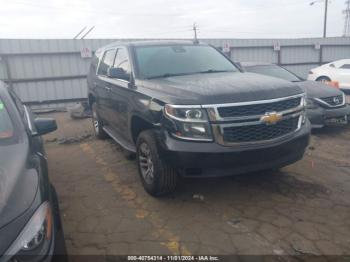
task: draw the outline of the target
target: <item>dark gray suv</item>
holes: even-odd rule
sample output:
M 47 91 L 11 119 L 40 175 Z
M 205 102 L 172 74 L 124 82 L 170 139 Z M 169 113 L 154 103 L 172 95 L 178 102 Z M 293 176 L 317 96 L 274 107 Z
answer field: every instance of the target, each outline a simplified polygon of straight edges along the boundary
M 187 41 L 157 41 L 141 42 L 114 43 L 97 50 L 93 59 L 88 77 L 89 94 L 88 99 L 92 109 L 94 128 L 97 136 L 103 139 L 107 134 L 128 151 L 136 154 L 141 180 L 147 192 L 156 196 L 172 191 L 176 185 L 178 175 L 199 177 L 229 175 L 254 171 L 279 168 L 301 159 L 309 140 L 310 124 L 305 115 L 305 95 L 302 89 L 294 83 L 279 79 L 241 71 L 236 65 L 215 48 L 206 44 Z

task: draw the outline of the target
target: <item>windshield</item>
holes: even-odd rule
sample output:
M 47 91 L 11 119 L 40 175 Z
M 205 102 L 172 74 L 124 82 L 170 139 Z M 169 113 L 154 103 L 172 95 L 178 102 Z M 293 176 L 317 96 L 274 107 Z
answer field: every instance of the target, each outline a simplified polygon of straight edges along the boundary
M 246 67 L 245 69 L 246 71 L 256 73 L 270 76 L 283 79 L 289 81 L 293 82 L 297 82 L 301 81 L 301 79 L 287 70 L 283 68 L 276 65 L 262 65 L 258 66 L 254 66 Z
M 203 73 L 234 72 L 238 70 L 231 62 L 215 49 L 209 46 L 199 45 L 170 45 L 168 46 L 152 46 L 136 47 L 135 53 L 140 77 L 145 78 L 167 77 L 170 76 Z
M 0 98 L 0 141 L 2 140 L 11 138 L 13 135 L 13 131 L 14 131 L 12 123 L 8 113 L 4 104 Z

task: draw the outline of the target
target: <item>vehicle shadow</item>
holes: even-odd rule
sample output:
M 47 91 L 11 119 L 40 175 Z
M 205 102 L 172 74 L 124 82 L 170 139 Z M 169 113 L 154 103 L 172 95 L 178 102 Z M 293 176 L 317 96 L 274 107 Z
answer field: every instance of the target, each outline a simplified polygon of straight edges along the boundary
M 343 134 L 348 133 L 350 132 L 350 126 L 349 124 L 346 126 L 326 126 L 322 128 L 318 129 L 312 129 L 312 135 L 319 136 L 334 136 Z
M 273 195 L 277 194 L 292 199 L 296 199 L 301 197 L 306 198 L 317 198 L 328 194 L 327 188 L 313 181 L 308 181 L 302 178 L 302 175 L 284 171 L 282 170 L 278 170 L 274 171 L 266 171 L 237 175 L 231 177 L 213 178 L 181 178 L 177 191 L 174 193 L 173 197 L 186 197 L 198 195 L 209 196 L 229 195 L 233 196 L 246 193 L 251 194 L 257 193 L 263 198 L 267 195 Z

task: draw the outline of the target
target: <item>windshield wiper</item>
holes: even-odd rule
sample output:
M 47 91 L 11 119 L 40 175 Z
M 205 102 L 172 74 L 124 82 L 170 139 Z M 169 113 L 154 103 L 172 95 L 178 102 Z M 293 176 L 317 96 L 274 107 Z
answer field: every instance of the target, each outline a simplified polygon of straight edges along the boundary
M 198 72 L 203 74 L 206 73 L 214 73 L 229 72 L 236 72 L 232 70 L 221 70 L 209 69 L 209 70 Z
M 230 72 L 234 72 L 236 71 L 228 70 L 215 70 L 211 69 L 209 70 L 197 72 L 181 73 L 167 73 L 160 75 L 148 77 L 146 79 L 164 78 L 176 76 L 191 75 L 196 74 L 213 73 Z
M 148 77 L 145 79 L 150 79 L 161 78 L 165 78 L 169 77 L 178 76 L 187 75 L 191 73 L 165 73 L 165 74 L 154 76 Z

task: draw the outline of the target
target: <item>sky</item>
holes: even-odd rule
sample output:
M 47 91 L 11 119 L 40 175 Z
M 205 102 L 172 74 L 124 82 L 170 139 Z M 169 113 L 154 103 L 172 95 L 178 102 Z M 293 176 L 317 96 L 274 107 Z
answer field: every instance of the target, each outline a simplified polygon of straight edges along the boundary
M 142 0 L 4 0 L 0 0 L 0 38 L 35 38 L 46 39 L 59 38 L 72 39 L 84 26 L 88 29 L 93 26 L 95 27 L 86 38 L 193 38 L 192 24 L 197 23 L 199 38 L 284 38 L 321 37 L 323 32 L 324 0 L 317 0 L 313 6 L 309 4 L 314 0 Z M 342 12 L 345 7 L 345 0 L 330 0 L 327 26 L 328 36 L 341 36 L 343 31 L 344 19 Z

